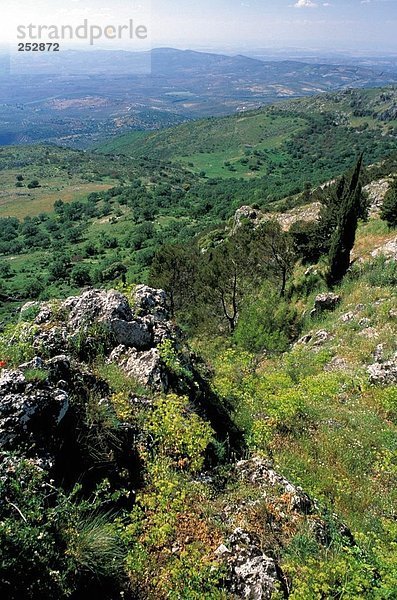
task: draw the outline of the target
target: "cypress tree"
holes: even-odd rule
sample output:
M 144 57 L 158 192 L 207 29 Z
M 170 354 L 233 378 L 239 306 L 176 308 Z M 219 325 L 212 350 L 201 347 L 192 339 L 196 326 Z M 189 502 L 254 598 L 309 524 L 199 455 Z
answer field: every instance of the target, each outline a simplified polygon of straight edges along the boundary
M 362 201 L 362 186 L 360 182 L 360 176 L 363 159 L 363 154 L 361 154 L 355 168 L 349 185 L 346 184 L 338 190 L 340 195 L 340 207 L 338 215 L 338 220 L 336 228 L 332 236 L 329 254 L 329 266 L 328 281 L 330 285 L 334 285 L 342 280 L 347 272 L 350 265 L 350 257 L 355 241 L 356 233 L 359 219 L 363 212 Z

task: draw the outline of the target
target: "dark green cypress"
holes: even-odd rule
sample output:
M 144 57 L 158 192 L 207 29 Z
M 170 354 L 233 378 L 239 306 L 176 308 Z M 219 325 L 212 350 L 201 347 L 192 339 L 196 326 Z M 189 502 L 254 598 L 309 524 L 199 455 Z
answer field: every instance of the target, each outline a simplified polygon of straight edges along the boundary
M 363 156 L 361 153 L 355 168 L 349 186 L 345 185 L 341 196 L 341 200 L 337 226 L 332 237 L 329 255 L 329 266 L 328 281 L 330 285 L 334 285 L 340 282 L 348 271 L 350 264 L 350 256 L 354 245 L 359 218 L 362 211 L 362 187 L 360 181 L 360 175 L 362 166 Z

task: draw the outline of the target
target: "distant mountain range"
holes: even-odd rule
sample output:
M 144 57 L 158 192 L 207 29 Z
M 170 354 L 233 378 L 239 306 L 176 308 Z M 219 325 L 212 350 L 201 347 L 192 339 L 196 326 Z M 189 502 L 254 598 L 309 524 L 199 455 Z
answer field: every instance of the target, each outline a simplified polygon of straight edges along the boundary
M 265 61 L 241 55 L 233 56 L 167 48 L 160 48 L 147 53 L 132 53 L 124 51 L 62 51 L 53 56 L 36 54 L 31 74 L 7 73 L 7 57 L 0 57 L 0 144 L 15 144 L 48 141 L 79 147 L 87 147 L 118 134 L 130 131 L 160 129 L 188 120 L 209 116 L 220 116 L 259 107 L 280 100 L 312 95 L 351 87 L 363 88 L 397 84 L 397 68 L 342 64 L 338 65 L 288 60 Z M 52 75 L 38 75 L 49 60 L 55 61 Z M 144 73 L 151 64 L 150 74 Z

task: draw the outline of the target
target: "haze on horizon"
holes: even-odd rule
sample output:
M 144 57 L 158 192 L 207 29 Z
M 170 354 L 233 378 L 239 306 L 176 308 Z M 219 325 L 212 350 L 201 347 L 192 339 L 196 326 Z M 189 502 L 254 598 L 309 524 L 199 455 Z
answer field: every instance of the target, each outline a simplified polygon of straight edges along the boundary
M 149 30 L 151 47 L 168 46 L 183 48 L 221 50 L 294 47 L 302 49 L 317 49 L 335 51 L 397 52 L 395 33 L 397 29 L 397 0 L 256 0 L 166 0 L 152 0 Z M 54 23 L 77 24 L 88 18 L 91 23 L 101 24 L 126 21 L 143 10 L 149 15 L 150 0 L 137 1 L 133 0 L 62 0 L 55 5 L 53 0 L 36 0 L 34 6 L 27 0 L 14 0 L 0 26 L 0 46 L 7 42 L 16 45 L 15 23 L 47 23 L 50 17 Z M 108 48 L 139 49 L 129 47 L 129 42 L 111 41 Z

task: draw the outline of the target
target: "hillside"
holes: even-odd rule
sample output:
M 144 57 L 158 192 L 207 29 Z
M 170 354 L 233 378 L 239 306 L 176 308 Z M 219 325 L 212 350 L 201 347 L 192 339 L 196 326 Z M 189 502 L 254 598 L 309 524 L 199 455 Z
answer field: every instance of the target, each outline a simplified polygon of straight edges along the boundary
M 75 293 L 84 285 L 97 284 L 109 285 L 123 278 L 129 283 L 145 282 L 157 250 L 165 243 L 185 244 L 193 239 L 202 239 L 203 247 L 216 245 L 227 222 L 242 205 L 255 204 L 264 212 L 285 211 L 297 206 L 297 217 L 291 216 L 292 221 L 299 220 L 299 205 L 318 201 L 319 187 L 349 169 L 360 152 L 364 151 L 366 164 L 377 163 L 364 173 L 365 183 L 376 182 L 396 172 L 394 107 L 395 90 L 370 90 L 350 92 L 291 102 L 237 116 L 191 123 L 156 134 L 134 134 L 134 143 L 123 153 L 109 154 L 110 146 L 106 146 L 106 153 L 72 150 L 50 145 L 0 148 L 0 174 L 2 185 L 0 192 L 0 271 L 2 276 L 0 295 L 13 301 L 0 304 L 2 319 L 9 319 L 18 302 L 39 297 L 43 299 Z M 368 116 L 358 116 L 364 101 Z
M 0 73 L 0 145 L 48 142 L 75 147 L 86 148 L 126 132 L 156 130 L 194 119 L 229 114 L 249 108 L 253 109 L 287 98 L 294 98 L 353 87 L 366 88 L 397 83 L 396 68 L 385 69 L 383 62 L 368 66 L 354 64 L 315 64 L 298 61 L 264 61 L 239 55 L 233 56 L 168 48 L 158 48 L 149 53 L 97 50 L 89 52 L 66 50 L 56 57 L 56 67 L 51 68 L 51 57 L 38 55 L 23 76 L 16 68 L 11 75 L 5 68 Z
M 186 338 L 170 314 L 170 297 L 163 291 L 138 285 L 120 291 L 89 289 L 64 301 L 25 304 L 15 323 L 0 334 L 0 444 L 2 455 L 0 486 L 2 492 L 0 537 L 3 556 L 0 590 L 6 600 L 35 599 L 45 589 L 51 600 L 93 594 L 104 600 L 121 595 L 127 598 L 234 600 L 246 598 L 307 600 L 329 598 L 394 598 L 397 592 L 395 534 L 397 411 L 396 315 L 397 251 L 388 262 L 374 251 L 396 236 L 375 214 L 358 229 L 355 263 L 342 283 L 329 292 L 321 275 L 323 262 L 308 268 L 297 262 L 291 275 L 287 299 L 274 296 L 272 277 L 245 294 L 238 327 L 232 337 L 212 328 L 211 296 L 204 309 L 208 329 Z M 286 318 L 295 322 L 289 340 L 262 335 L 272 313 L 271 330 L 285 331 Z M 192 315 L 198 298 L 195 287 L 187 302 Z M 189 286 L 208 284 L 189 278 Z M 176 317 L 186 322 L 186 311 Z
M 343 92 L 284 102 L 256 111 L 250 111 L 219 119 L 212 118 L 141 136 L 137 140 L 134 134 L 123 136 L 97 148 L 100 152 L 139 157 L 147 156 L 170 160 L 183 165 L 195 173 L 205 172 L 208 177 L 253 179 L 266 177 L 265 186 L 275 191 L 287 178 L 290 185 L 301 185 L 305 181 L 318 183 L 334 176 L 346 168 L 349 161 L 361 151 L 365 151 L 367 163 L 373 163 L 395 150 L 397 119 L 397 91 L 393 88 L 367 90 L 347 90 Z M 289 191 L 282 188 L 285 196 Z
M 148 135 L 140 133 L 123 140 L 127 150 L 113 153 L 71 150 L 51 145 L 0 148 L 0 452 L 0 596 L 6 600 L 60 600 L 96 597 L 100 600 L 244 600 L 392 599 L 397 596 L 396 516 L 397 380 L 397 218 L 395 89 L 346 92 L 297 101 L 221 119 L 211 119 Z M 214 163 L 218 177 L 201 171 Z

